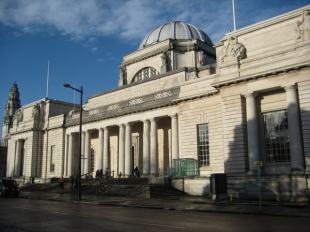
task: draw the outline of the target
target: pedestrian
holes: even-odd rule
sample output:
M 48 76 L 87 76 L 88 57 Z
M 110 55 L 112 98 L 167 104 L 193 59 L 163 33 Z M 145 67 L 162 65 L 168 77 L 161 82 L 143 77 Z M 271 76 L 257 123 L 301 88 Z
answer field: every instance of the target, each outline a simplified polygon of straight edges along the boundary
M 99 171 L 98 177 L 101 179 L 103 178 L 103 170 L 101 168 Z
M 137 167 L 136 176 L 138 178 L 140 178 L 140 172 L 138 168 Z
M 137 166 L 136 166 L 133 171 L 134 177 L 137 178 L 138 177 L 138 173 L 139 171 Z
M 111 174 L 110 170 L 108 167 L 105 171 L 105 178 L 108 180 Z
M 119 172 L 118 177 L 119 179 L 122 178 L 122 172 Z
M 98 168 L 95 175 L 96 179 L 99 179 L 99 174 L 100 172 Z

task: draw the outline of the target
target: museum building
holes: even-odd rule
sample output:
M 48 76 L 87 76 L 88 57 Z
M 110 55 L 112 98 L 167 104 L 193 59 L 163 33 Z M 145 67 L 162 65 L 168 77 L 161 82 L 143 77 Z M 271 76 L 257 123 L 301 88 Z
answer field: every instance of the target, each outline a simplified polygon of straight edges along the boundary
M 83 106 L 82 161 L 82 174 L 94 174 L 95 170 L 109 168 L 115 178 L 131 176 L 134 168 L 138 167 L 142 176 L 149 177 L 151 183 L 160 183 L 165 178 L 170 178 L 173 186 L 191 195 L 208 195 L 210 191 L 210 179 L 213 174 L 225 173 L 228 195 L 238 198 L 257 196 L 257 173 L 260 169 L 263 194 L 266 199 L 301 201 L 309 199 L 310 147 L 310 5 L 226 34 L 217 44 L 213 44 L 207 34 L 193 25 L 184 22 L 174 21 L 163 24 L 147 34 L 136 51 L 124 56 L 120 67 L 119 86 L 114 89 L 91 96 Z M 37 181 L 47 181 L 53 177 L 70 177 L 78 174 L 79 140 L 79 106 L 69 103 L 45 98 L 20 107 L 18 86 L 15 82 L 9 94 L 9 98 L 5 111 L 2 136 L 4 145 L 8 146 L 7 177 L 23 177 L 28 180 L 32 177 Z

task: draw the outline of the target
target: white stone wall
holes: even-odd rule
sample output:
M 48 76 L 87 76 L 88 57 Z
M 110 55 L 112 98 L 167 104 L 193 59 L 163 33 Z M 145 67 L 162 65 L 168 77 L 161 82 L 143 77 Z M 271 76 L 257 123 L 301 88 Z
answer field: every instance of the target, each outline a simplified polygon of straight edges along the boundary
M 220 99 L 218 95 L 208 97 L 182 103 L 179 107 L 178 121 L 179 125 L 179 136 L 180 158 L 191 158 L 198 159 L 197 140 L 197 124 L 208 123 L 209 131 L 210 162 L 210 166 L 200 168 L 200 173 L 202 176 L 207 175 L 211 173 L 224 172 L 223 159 L 223 139 L 222 118 L 220 104 Z
M 31 146 L 32 150 L 32 153 L 29 154 L 29 161 L 30 159 L 32 164 L 31 167 L 31 175 L 29 175 L 35 177 L 39 177 L 42 175 L 40 166 L 42 165 L 41 160 L 42 162 L 43 148 L 43 135 L 44 133 L 40 130 L 36 130 L 38 131 L 33 131 L 33 138 Z M 28 143 L 28 140 L 27 142 L 27 146 L 30 146 Z
M 49 131 L 45 134 L 45 140 L 43 153 L 42 166 L 42 177 L 47 178 L 55 177 L 55 176 L 59 177 L 63 174 L 64 154 L 64 148 L 65 144 L 64 139 L 65 141 L 64 134 L 64 129 L 62 128 L 57 128 Z M 51 147 L 55 145 L 55 155 L 54 160 L 55 166 L 55 170 L 54 172 L 50 172 L 51 159 Z
M 177 189 L 186 193 L 193 196 L 197 196 L 208 195 L 210 192 L 210 181 L 209 177 L 204 177 L 206 178 L 173 178 L 172 181 L 172 186 Z
M 247 171 L 247 152 L 246 148 L 247 140 L 246 142 L 245 114 L 245 107 L 240 94 L 235 94 L 228 96 L 222 96 L 221 101 L 222 114 L 223 122 L 223 137 L 224 165 L 224 169 L 225 173 L 241 173 Z

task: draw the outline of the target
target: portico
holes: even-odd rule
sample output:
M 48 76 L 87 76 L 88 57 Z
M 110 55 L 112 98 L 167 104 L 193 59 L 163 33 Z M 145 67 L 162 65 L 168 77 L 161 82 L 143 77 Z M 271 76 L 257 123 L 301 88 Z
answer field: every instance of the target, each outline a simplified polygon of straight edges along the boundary
M 111 120 L 111 124 L 106 124 L 100 127 L 100 122 L 96 122 L 96 127 L 85 123 L 82 135 L 82 147 L 83 151 L 82 158 L 83 174 L 89 173 L 94 175 L 96 170 L 101 169 L 105 171 L 108 167 L 115 177 L 121 173 L 122 176 L 131 176 L 134 168 L 138 167 L 141 174 L 145 176 L 162 174 L 172 167 L 172 160 L 177 159 L 179 146 L 178 141 L 178 134 L 177 113 L 171 115 L 161 116 L 134 121 L 130 121 L 124 120 L 123 124 Z M 75 130 L 66 134 L 66 140 L 67 147 L 65 155 L 65 159 L 68 163 L 63 174 L 66 176 L 74 175 L 77 155 L 74 147 L 77 142 L 79 135 Z M 91 164 L 91 149 L 95 150 L 94 157 L 94 169 L 90 170 Z

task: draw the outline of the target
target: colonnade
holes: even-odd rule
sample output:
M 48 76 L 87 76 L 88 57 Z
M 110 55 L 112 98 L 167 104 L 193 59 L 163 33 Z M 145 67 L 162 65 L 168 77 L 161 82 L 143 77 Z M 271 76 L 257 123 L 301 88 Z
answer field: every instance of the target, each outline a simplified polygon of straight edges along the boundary
M 90 153 L 91 145 L 90 141 L 91 135 L 91 131 L 98 130 L 99 149 L 95 157 L 95 170 L 101 169 L 106 171 L 106 168 L 110 168 L 109 151 L 109 133 L 110 127 L 115 126 L 115 125 L 107 125 L 104 127 L 90 129 L 83 131 L 82 138 L 82 162 L 85 174 L 90 172 Z M 158 166 L 158 147 L 157 136 L 158 138 L 157 130 L 158 118 L 151 118 L 143 120 L 143 166 L 141 170 L 143 175 L 154 175 L 158 174 L 159 167 Z M 133 167 L 132 160 L 132 125 L 138 121 L 128 122 L 117 125 L 119 127 L 118 138 L 118 173 L 121 173 L 126 176 L 132 175 Z M 73 134 L 78 132 L 66 134 L 66 146 L 64 175 L 69 176 L 73 175 L 73 164 L 74 160 L 73 153 Z M 178 159 L 179 155 L 178 120 L 177 114 L 170 115 L 171 121 L 171 149 L 172 159 Z

